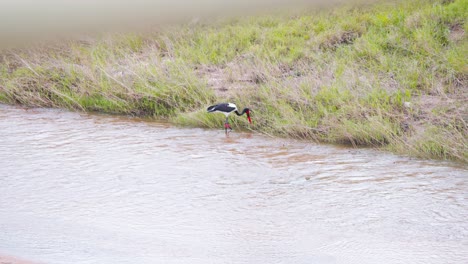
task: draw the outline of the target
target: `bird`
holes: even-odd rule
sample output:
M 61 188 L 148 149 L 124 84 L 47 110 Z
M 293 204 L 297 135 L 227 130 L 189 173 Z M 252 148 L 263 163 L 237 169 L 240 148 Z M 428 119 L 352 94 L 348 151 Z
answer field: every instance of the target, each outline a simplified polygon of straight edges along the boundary
M 226 116 L 225 125 L 224 123 L 225 132 L 228 133 L 228 128 L 231 132 L 232 129 L 229 123 L 229 116 L 233 111 L 237 116 L 241 116 L 245 114 L 246 114 L 248 119 L 249 123 L 252 123 L 250 115 L 250 111 L 252 111 L 248 108 L 244 108 L 241 113 L 239 113 L 236 105 L 232 103 L 222 103 L 214 105 L 208 107 L 207 110 L 208 113 L 218 112 L 222 113 Z

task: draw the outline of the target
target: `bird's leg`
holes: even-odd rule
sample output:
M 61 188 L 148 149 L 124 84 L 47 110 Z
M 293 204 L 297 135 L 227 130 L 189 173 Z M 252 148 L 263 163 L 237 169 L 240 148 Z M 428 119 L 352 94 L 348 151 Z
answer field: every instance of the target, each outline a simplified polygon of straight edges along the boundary
M 224 125 L 226 134 L 227 132 L 228 134 L 228 130 L 229 128 L 229 132 L 233 130 L 232 129 L 229 123 L 228 117 L 226 117 L 225 123 Z

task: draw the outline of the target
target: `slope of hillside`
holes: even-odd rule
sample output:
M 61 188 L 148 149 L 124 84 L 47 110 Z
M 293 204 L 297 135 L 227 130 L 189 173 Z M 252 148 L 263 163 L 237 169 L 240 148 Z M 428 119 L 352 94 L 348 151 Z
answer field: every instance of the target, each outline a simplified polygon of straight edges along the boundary
M 248 106 L 254 110 L 254 124 L 250 129 L 271 135 L 300 138 L 322 142 L 350 144 L 354 146 L 371 146 L 420 157 L 451 159 L 468 162 L 468 109 L 468 51 L 467 38 L 468 0 L 418 0 L 355 6 L 345 6 L 319 11 L 303 11 L 299 13 L 231 19 L 214 23 L 198 22 L 143 34 L 111 34 L 68 41 L 56 44 L 2 52 L 0 58 L 0 101 L 7 103 L 144 116 L 170 119 L 175 124 L 216 128 L 222 125 L 223 116 L 205 114 L 205 108 L 210 104 L 223 101 L 233 101 L 240 107 Z M 241 128 L 248 127 L 245 119 L 233 119 L 233 127 Z

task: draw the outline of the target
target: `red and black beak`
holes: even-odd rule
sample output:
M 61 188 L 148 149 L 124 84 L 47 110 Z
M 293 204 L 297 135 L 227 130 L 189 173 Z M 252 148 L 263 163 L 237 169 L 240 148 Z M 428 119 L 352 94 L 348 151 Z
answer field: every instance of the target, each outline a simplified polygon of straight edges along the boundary
M 250 124 L 252 124 L 252 123 L 250 115 L 250 110 L 247 110 L 246 112 L 247 118 Z

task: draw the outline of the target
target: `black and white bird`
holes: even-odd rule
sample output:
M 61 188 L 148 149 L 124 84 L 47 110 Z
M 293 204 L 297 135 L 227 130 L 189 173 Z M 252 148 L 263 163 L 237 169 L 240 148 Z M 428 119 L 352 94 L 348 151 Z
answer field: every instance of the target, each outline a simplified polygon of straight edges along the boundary
M 248 119 L 249 123 L 252 123 L 250 115 L 250 109 L 245 107 L 241 113 L 239 113 L 236 105 L 232 103 L 221 103 L 219 104 L 213 105 L 208 107 L 207 110 L 209 113 L 218 112 L 223 113 L 226 117 L 225 123 L 224 125 L 226 133 L 228 129 L 232 131 L 232 129 L 229 123 L 229 116 L 233 111 L 237 116 L 241 116 L 245 114 L 246 114 Z

